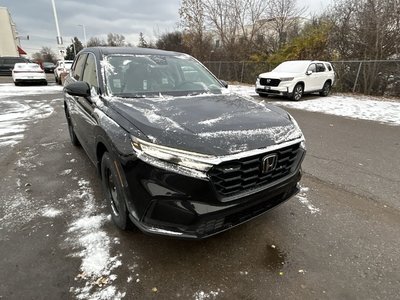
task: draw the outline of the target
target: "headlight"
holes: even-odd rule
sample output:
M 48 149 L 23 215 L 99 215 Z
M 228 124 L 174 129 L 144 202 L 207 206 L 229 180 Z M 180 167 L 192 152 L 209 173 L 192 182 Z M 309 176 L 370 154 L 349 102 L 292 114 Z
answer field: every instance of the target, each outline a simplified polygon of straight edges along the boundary
M 295 78 L 293 77 L 288 77 L 284 78 L 280 78 L 281 81 L 291 81 Z
M 300 147 L 304 149 L 305 150 L 306 150 L 305 139 L 305 138 L 297 122 L 291 114 L 287 113 L 289 118 L 292 122 L 296 128 L 296 129 L 300 131 L 302 135 L 302 139 L 303 139 L 300 145 Z
M 256 82 L 257 85 L 261 84 L 260 83 L 260 79 L 261 78 L 257 77 Z
M 155 159 L 171 164 L 181 166 L 186 168 L 204 172 L 208 171 L 213 165 L 206 161 L 213 157 L 207 155 L 163 146 L 144 141 L 132 136 L 132 146 L 134 150 L 138 155 L 138 157 L 148 162 L 150 161 L 145 159 L 148 157 Z

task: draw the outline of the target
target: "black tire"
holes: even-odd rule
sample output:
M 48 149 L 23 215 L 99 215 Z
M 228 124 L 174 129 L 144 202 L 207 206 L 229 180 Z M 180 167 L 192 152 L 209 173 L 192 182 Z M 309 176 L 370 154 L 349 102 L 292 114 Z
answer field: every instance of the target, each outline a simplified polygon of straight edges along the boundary
M 325 81 L 323 88 L 319 93 L 319 95 L 324 97 L 328 96 L 331 90 L 331 84 L 328 80 L 326 83 Z
M 67 120 L 68 129 L 71 142 L 73 146 L 79 147 L 80 145 L 80 143 L 74 131 L 71 119 L 70 120 L 70 116 L 67 110 L 65 112 Z
M 304 91 L 303 86 L 303 85 L 299 83 L 294 87 L 291 97 L 291 99 L 295 101 L 299 101 L 300 100 L 302 96 Z
M 115 225 L 122 230 L 129 229 L 130 225 L 130 221 L 129 219 L 125 201 L 123 191 L 115 164 L 109 153 L 105 152 L 103 155 L 101 163 L 101 171 L 103 194 L 107 203 L 107 205 L 110 211 L 112 219 Z
M 269 97 L 268 96 L 268 94 L 262 93 L 258 93 L 259 96 L 265 98 Z
M 48 84 L 48 82 L 47 81 L 43 81 L 42 85 L 47 86 Z
M 19 86 L 20 84 L 18 82 L 14 82 L 15 86 Z

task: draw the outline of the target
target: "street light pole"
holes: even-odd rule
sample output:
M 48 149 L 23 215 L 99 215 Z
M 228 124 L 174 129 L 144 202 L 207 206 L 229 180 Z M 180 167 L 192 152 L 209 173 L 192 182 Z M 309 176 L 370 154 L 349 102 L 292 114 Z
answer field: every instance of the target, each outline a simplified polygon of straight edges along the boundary
M 58 20 L 56 9 L 55 2 L 54 0 L 50 0 L 52 1 L 53 12 L 55 20 L 57 33 L 57 44 L 59 45 L 63 45 L 63 42 L 60 32 Z
M 79 24 L 77 25 L 83 28 L 84 40 L 85 49 L 87 47 L 87 43 L 86 32 L 85 25 L 83 24 Z

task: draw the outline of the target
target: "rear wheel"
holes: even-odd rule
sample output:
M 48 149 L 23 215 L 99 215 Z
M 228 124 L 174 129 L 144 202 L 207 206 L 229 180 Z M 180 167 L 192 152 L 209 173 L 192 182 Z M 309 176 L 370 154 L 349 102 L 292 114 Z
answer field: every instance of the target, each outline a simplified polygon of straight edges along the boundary
M 331 83 L 328 81 L 324 83 L 323 89 L 319 92 L 320 96 L 324 96 L 324 97 L 328 96 L 331 90 Z
M 295 101 L 299 101 L 301 98 L 303 94 L 303 85 L 299 83 L 294 87 L 292 94 L 291 99 Z
M 101 170 L 103 193 L 107 202 L 107 205 L 110 211 L 112 219 L 115 225 L 120 229 L 125 230 L 129 228 L 130 222 L 123 194 L 122 188 L 118 174 L 116 163 L 111 157 L 109 153 L 105 152 L 103 155 L 101 163 Z

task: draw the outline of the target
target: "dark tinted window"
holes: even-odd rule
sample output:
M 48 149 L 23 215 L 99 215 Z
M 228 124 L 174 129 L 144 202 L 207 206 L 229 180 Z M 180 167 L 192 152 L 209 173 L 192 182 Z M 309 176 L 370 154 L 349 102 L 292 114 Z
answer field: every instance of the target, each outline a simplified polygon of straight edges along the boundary
M 308 68 L 307 72 L 308 71 L 316 72 L 317 71 L 316 68 L 316 64 L 311 64 Z
M 324 64 L 326 65 L 328 70 L 331 71 L 332 71 L 332 66 L 328 63 Z
M 323 63 L 318 63 L 317 66 L 317 72 L 325 72 L 326 69 Z
M 86 61 L 83 76 L 83 81 L 87 82 L 92 87 L 98 88 L 98 84 L 96 68 L 95 60 L 94 55 L 90 54 L 89 54 Z
M 81 80 L 82 76 L 83 67 L 84 67 L 87 54 L 81 54 L 76 61 L 73 67 L 72 75 L 74 79 L 79 80 L 77 81 Z

